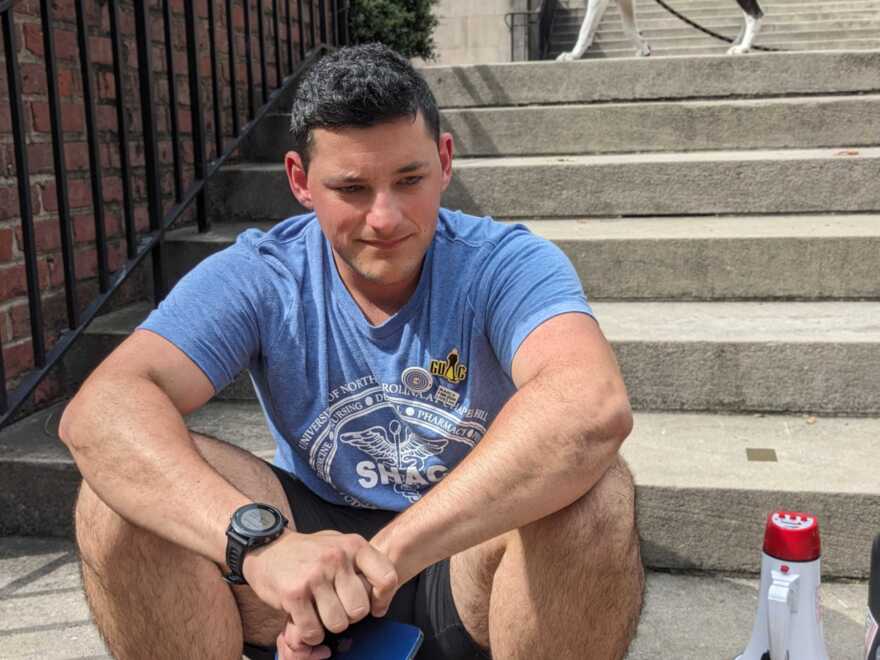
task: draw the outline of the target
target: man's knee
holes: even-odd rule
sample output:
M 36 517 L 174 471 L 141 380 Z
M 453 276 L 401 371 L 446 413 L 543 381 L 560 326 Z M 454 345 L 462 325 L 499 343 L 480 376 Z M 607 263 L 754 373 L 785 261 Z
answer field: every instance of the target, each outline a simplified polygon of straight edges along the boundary
M 116 552 L 134 548 L 132 536 L 138 531 L 102 501 L 86 481 L 82 481 L 74 510 L 76 540 L 82 559 L 94 570 Z
M 634 482 L 630 471 L 623 459 L 618 455 L 611 466 L 587 493 L 567 507 L 527 526 L 521 530 L 525 542 L 547 543 L 549 538 L 554 538 L 564 543 L 568 541 L 580 545 L 586 543 L 592 548 L 611 546 L 619 551 L 637 541 Z

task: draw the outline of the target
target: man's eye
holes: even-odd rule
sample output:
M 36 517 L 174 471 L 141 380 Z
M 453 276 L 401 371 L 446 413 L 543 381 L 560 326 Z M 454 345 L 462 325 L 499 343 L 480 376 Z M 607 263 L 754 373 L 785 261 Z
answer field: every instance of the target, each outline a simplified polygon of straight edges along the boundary
M 407 177 L 401 181 L 402 184 L 408 186 L 415 185 L 421 181 L 425 177 L 421 176 L 411 176 Z
M 352 185 L 346 186 L 336 188 L 336 192 L 346 193 L 348 194 L 360 192 L 362 190 L 362 186 L 356 185 Z

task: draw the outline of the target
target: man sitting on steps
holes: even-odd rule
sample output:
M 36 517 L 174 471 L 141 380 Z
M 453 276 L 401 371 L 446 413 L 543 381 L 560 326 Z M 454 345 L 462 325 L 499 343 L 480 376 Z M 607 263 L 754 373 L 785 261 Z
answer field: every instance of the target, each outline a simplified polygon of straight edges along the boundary
M 282 221 L 266 232 L 248 230 L 230 247 L 208 258 L 186 276 L 142 325 L 96 369 L 64 412 L 60 432 L 84 478 L 76 509 L 76 529 L 87 601 L 110 650 L 117 658 L 235 658 L 277 644 L 280 659 L 329 657 L 324 630 L 339 632 L 370 614 L 416 624 L 426 633 L 420 659 L 622 659 L 636 628 L 643 592 L 632 479 L 617 451 L 633 425 L 626 393 L 613 353 L 593 318 L 577 275 L 559 249 L 522 228 L 439 208 L 452 176 L 453 137 L 440 131 L 437 105 L 423 78 L 404 59 L 381 45 L 342 49 L 320 60 L 301 81 L 292 109 L 293 150 L 284 158 L 290 189 L 309 213 Z M 278 448 L 273 466 L 226 442 L 187 431 L 183 417 L 202 406 L 247 367 Z

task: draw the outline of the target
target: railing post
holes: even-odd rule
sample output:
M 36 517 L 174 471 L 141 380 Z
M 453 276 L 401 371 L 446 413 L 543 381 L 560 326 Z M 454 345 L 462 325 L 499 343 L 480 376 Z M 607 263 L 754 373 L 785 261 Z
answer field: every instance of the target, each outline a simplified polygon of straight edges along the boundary
M 163 21 L 168 89 L 169 93 L 169 113 L 172 143 L 172 154 L 174 178 L 175 201 L 180 202 L 182 191 L 182 161 L 180 151 L 180 145 L 179 126 L 177 113 L 178 103 L 175 73 L 173 48 L 172 19 L 170 0 L 163 0 Z
M 122 70 L 122 59 L 119 30 L 120 26 L 118 2 L 109 2 L 111 34 L 111 45 L 113 53 L 113 67 L 115 82 L 116 104 L 116 112 L 119 135 L 120 161 L 123 195 L 124 220 L 126 235 L 127 257 L 133 259 L 136 253 L 136 230 L 134 218 L 130 173 L 129 138 L 128 120 L 125 110 L 125 88 Z
M 244 0 L 244 17 L 246 69 L 247 79 L 248 109 L 248 121 L 253 120 L 255 113 L 253 70 L 251 38 L 250 0 Z
M 149 220 L 151 231 L 156 232 L 160 231 L 162 214 L 154 114 L 151 43 L 149 17 L 146 2 L 134 2 L 139 70 L 140 94 L 146 171 Z M 163 262 L 163 246 L 159 242 L 152 251 L 153 280 L 154 288 L 154 301 L 157 306 L 164 299 L 165 293 Z
M 226 0 L 227 39 L 228 43 L 231 93 L 231 104 L 232 118 L 233 136 L 237 138 L 240 132 L 240 121 L 238 108 L 237 89 L 237 65 L 235 57 L 235 36 L 234 21 L 232 5 L 232 0 Z
M 55 179 L 57 194 L 63 265 L 65 277 L 65 287 L 68 322 L 70 330 L 79 326 L 79 310 L 73 249 L 74 245 L 70 216 L 70 210 L 63 134 L 61 120 L 57 68 L 51 17 L 51 0 L 41 0 L 41 15 L 49 99 Z
M 301 63 L 305 58 L 306 49 L 305 44 L 304 17 L 303 0 L 297 0 L 299 39 L 300 59 Z
M 263 0 L 257 0 L 258 39 L 259 43 L 262 103 L 265 104 L 268 98 L 267 69 L 265 34 L 264 25 L 265 21 Z
M 2 13 L 2 28 L 6 65 L 11 123 L 14 139 L 14 148 L 18 189 L 19 207 L 21 219 L 33 351 L 36 364 L 44 364 L 46 359 L 43 332 L 43 320 L 36 255 L 35 235 L 33 221 L 27 151 L 25 144 L 24 116 L 21 91 L 22 87 L 21 77 L 17 59 L 17 47 L 12 8 Z M 1 345 L 0 346 L 0 415 L 9 409 L 9 402 L 6 390 L 6 378 Z
M 185 16 L 187 36 L 187 56 L 189 71 L 190 102 L 192 118 L 192 134 L 194 154 L 194 167 L 195 179 L 194 183 L 203 181 L 205 177 L 204 121 L 202 117 L 198 59 L 199 55 L 199 47 L 196 26 L 194 2 L 185 2 Z M 197 220 L 199 232 L 204 232 L 208 230 L 204 189 L 199 192 L 197 199 Z
M 215 11 L 214 0 L 208 0 L 209 45 L 211 66 L 212 96 L 212 101 L 214 124 L 215 152 L 216 157 L 219 158 L 223 150 L 223 142 L 221 110 L 220 105 L 219 76 L 217 55 L 216 38 Z
M 95 242 L 98 265 L 99 289 L 102 294 L 110 289 L 107 241 L 105 225 L 102 170 L 98 145 L 98 138 L 95 114 L 94 86 L 90 53 L 88 29 L 82 0 L 75 0 L 75 5 L 85 112 L 89 159 L 91 174 L 91 185 L 95 232 Z

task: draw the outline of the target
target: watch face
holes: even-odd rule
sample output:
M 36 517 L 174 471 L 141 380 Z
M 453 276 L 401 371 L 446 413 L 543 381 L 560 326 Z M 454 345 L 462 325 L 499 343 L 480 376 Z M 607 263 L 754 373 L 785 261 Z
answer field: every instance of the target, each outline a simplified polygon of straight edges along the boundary
M 261 533 L 269 531 L 279 522 L 277 516 L 270 510 L 260 507 L 253 507 L 239 514 L 238 519 L 239 524 L 248 532 L 257 533 Z

